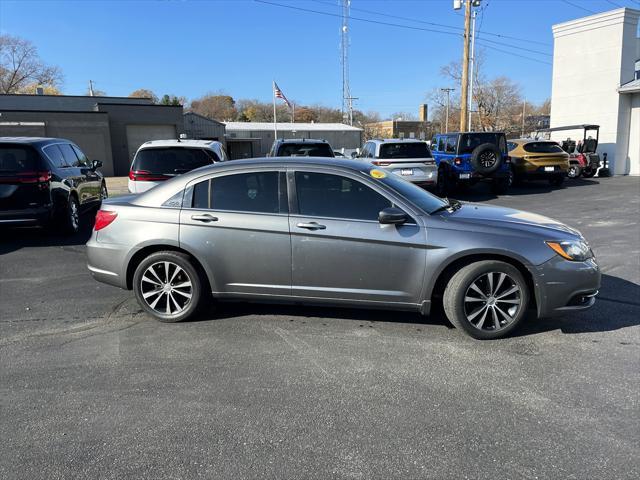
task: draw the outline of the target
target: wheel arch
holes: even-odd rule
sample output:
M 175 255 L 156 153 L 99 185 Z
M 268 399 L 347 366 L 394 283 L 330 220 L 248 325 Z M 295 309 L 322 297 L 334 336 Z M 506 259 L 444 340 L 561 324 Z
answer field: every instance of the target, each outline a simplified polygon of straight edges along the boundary
M 209 271 L 205 268 L 203 263 L 194 255 L 188 251 L 175 245 L 163 244 L 155 244 L 146 246 L 135 252 L 129 260 L 127 264 L 126 273 L 126 288 L 130 291 L 133 287 L 133 278 L 135 271 L 138 266 L 145 258 L 154 253 L 162 251 L 166 251 L 182 253 L 188 256 L 204 282 L 203 286 L 206 292 L 211 292 L 211 285 L 213 285 L 213 280 Z
M 440 303 L 446 287 L 453 275 L 462 268 L 476 262 L 486 260 L 493 260 L 502 261 L 511 265 L 518 269 L 523 276 L 530 291 L 530 303 L 529 307 L 535 307 L 537 311 L 540 311 L 540 294 L 533 274 L 523 261 L 506 254 L 492 252 L 490 253 L 471 253 L 456 258 L 441 267 L 437 274 L 436 280 L 432 284 L 430 292 L 427 292 L 426 298 L 430 300 L 431 304 Z

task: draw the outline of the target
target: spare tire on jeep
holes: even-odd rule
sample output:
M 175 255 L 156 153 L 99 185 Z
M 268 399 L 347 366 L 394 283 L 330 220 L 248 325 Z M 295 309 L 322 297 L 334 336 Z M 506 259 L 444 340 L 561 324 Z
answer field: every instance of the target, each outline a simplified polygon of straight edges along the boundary
M 471 154 L 471 163 L 474 169 L 479 173 L 485 175 L 491 174 L 499 169 L 503 161 L 503 156 L 501 151 L 495 144 L 489 143 L 485 143 L 476 147 Z

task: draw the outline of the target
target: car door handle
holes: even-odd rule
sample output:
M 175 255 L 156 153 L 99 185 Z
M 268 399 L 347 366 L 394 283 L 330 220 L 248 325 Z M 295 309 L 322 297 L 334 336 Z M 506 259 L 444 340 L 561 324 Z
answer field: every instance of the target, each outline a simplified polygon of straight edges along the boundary
M 322 230 L 326 229 L 326 226 L 324 225 L 319 224 L 315 222 L 311 222 L 307 223 L 299 223 L 296 225 L 298 228 L 302 228 L 312 230 Z
M 213 222 L 218 221 L 218 218 L 209 214 L 203 214 L 199 215 L 192 215 L 190 219 L 194 220 L 207 223 L 209 222 Z

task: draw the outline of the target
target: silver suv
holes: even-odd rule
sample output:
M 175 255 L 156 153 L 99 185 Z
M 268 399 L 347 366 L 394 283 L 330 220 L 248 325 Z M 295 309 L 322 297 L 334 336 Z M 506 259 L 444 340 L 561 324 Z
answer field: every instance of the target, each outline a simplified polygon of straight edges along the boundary
M 600 285 L 600 272 L 589 246 L 579 232 L 549 218 L 502 207 L 445 201 L 400 178 L 363 162 L 325 158 L 282 157 L 217 163 L 176 177 L 143 194 L 106 200 L 97 215 L 93 234 L 87 245 L 88 267 L 96 280 L 133 290 L 142 309 L 162 321 L 173 322 L 190 318 L 207 299 L 245 301 L 268 300 L 419 311 L 426 315 L 435 301 L 441 302 L 449 321 L 475 338 L 497 338 L 512 332 L 523 320 L 528 309 L 542 317 L 590 308 Z
M 437 182 L 437 168 L 433 157 L 426 142 L 415 139 L 374 139 L 365 143 L 358 157 L 371 163 L 377 167 L 399 176 L 413 183 L 425 186 L 434 186 Z

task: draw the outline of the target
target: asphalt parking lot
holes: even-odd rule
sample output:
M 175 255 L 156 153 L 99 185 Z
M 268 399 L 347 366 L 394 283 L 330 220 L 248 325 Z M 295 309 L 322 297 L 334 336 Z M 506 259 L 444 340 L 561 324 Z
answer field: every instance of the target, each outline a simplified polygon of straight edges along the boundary
M 526 185 L 496 199 L 484 185 L 455 195 L 461 199 L 510 206 L 554 217 L 581 230 L 591 243 L 604 274 L 600 298 L 592 310 L 571 316 L 530 322 L 512 338 L 488 342 L 475 341 L 454 330 L 440 314 L 426 318 L 406 313 L 256 305 L 229 305 L 194 322 L 164 325 L 142 315 L 131 293 L 94 282 L 86 270 L 84 246 L 89 229 L 73 238 L 50 236 L 35 228 L 0 231 L 0 478 L 356 478 L 535 478 L 610 479 L 640 478 L 640 429 L 638 397 L 640 380 L 640 178 L 626 177 L 570 181 L 559 191 L 542 183 Z

